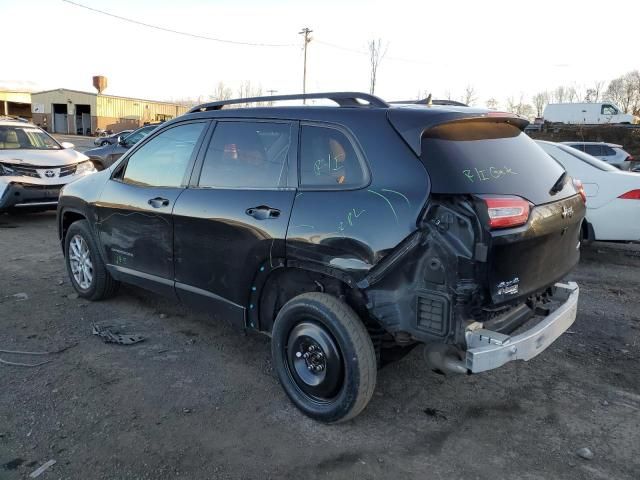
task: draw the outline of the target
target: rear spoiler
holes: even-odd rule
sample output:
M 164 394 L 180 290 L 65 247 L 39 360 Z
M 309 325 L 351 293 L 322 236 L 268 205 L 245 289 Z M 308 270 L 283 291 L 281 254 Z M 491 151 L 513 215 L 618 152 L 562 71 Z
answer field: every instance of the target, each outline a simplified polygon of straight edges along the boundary
M 417 108 L 392 108 L 388 109 L 387 117 L 392 126 L 419 158 L 421 154 L 421 142 L 424 132 L 438 125 L 451 122 L 482 121 L 500 121 L 512 124 L 522 130 L 529 124 L 529 120 L 522 116 L 506 112 L 490 111 L 463 107 L 459 109 L 449 108 L 445 109 Z

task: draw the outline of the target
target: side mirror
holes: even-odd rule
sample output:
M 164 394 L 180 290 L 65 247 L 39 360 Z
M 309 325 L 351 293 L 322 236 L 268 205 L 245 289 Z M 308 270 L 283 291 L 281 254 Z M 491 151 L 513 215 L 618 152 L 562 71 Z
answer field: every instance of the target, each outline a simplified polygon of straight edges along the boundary
M 64 149 L 70 149 L 75 147 L 76 146 L 72 143 L 68 142 L 62 142 L 61 145 Z

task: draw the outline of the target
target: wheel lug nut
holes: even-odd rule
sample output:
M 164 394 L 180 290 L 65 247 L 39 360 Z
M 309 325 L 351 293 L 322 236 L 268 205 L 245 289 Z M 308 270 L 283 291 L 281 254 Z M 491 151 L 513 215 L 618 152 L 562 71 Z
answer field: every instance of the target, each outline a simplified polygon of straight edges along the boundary
M 300 358 L 302 357 L 302 353 L 300 352 L 296 352 L 295 354 L 296 358 Z

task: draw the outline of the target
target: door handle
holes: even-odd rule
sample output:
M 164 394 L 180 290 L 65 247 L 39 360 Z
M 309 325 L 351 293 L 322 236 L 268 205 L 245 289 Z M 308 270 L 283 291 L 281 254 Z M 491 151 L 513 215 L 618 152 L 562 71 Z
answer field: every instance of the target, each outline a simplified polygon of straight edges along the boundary
M 155 208 L 165 207 L 169 205 L 169 200 L 165 198 L 157 197 L 148 200 L 148 204 Z
M 280 215 L 280 210 L 276 209 L 263 205 L 255 207 L 249 208 L 245 211 L 246 214 L 255 218 L 259 220 L 263 220 L 271 218 L 278 218 Z

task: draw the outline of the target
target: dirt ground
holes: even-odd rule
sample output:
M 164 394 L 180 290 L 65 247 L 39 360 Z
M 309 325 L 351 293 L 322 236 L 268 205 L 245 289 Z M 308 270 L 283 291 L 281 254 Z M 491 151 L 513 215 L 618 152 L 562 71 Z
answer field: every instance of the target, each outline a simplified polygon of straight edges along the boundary
M 115 299 L 94 304 L 76 297 L 67 279 L 55 229 L 55 213 L 0 217 L 0 350 L 69 350 L 47 357 L 26 357 L 0 353 L 3 360 L 35 362 L 50 358 L 51 363 L 33 368 L 0 365 L 0 479 L 21 479 L 50 459 L 58 462 L 38 478 L 51 479 L 367 479 L 371 478 L 470 479 L 640 479 L 640 248 L 597 245 L 583 251 L 583 260 L 570 278 L 580 284 L 581 296 L 576 324 L 543 354 L 527 363 L 513 363 L 493 372 L 472 376 L 442 377 L 425 369 L 420 349 L 379 371 L 377 391 L 367 409 L 356 420 L 336 426 L 320 425 L 301 415 L 286 398 L 271 367 L 268 337 L 240 334 L 224 323 L 215 323 L 207 316 L 132 287 L 124 288 Z M 129 346 L 106 344 L 91 334 L 92 322 L 103 322 L 146 336 L 145 342 Z M 586 446 L 594 453 L 591 460 L 581 458 L 575 451 Z

